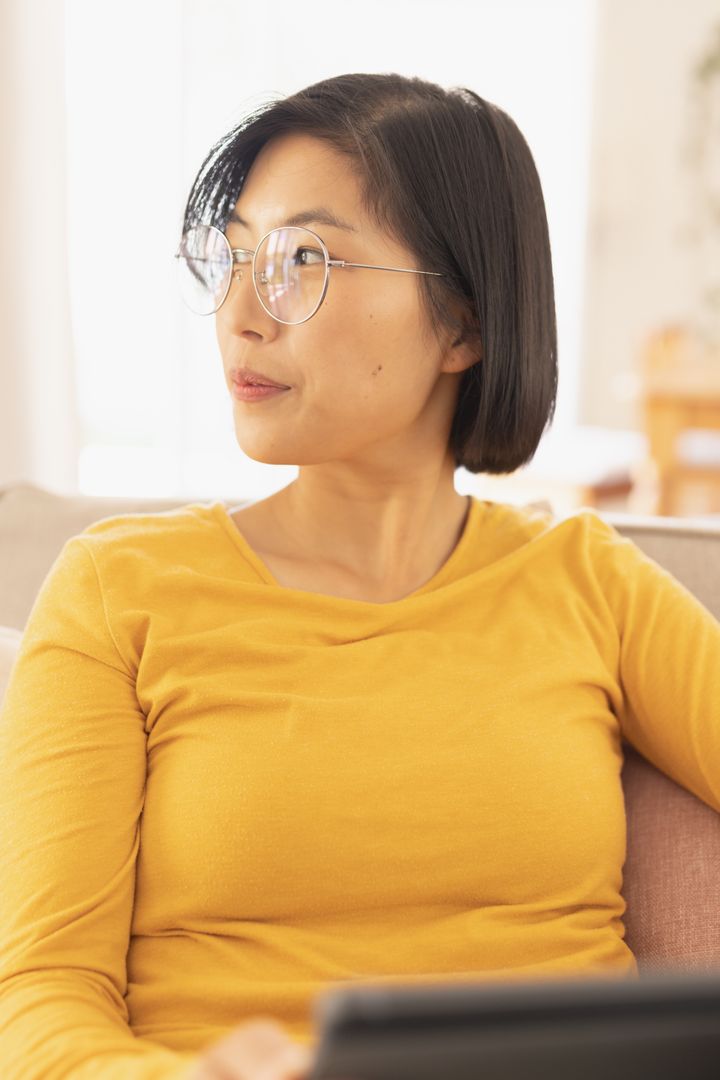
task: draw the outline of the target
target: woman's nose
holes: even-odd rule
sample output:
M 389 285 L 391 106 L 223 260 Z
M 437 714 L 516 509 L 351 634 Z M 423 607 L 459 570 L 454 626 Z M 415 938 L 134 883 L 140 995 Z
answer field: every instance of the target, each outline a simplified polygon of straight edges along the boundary
M 240 334 L 247 330 L 266 338 L 273 336 L 280 324 L 266 311 L 260 301 L 252 280 L 252 270 L 238 267 L 233 272 L 229 289 L 224 302 L 218 312 L 233 333 Z

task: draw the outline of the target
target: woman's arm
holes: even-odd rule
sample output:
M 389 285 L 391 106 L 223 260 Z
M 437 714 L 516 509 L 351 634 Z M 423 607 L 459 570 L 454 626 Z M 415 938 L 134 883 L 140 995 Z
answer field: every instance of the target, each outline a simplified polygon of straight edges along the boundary
M 111 1080 L 162 1080 L 187 1076 L 197 1054 L 175 1052 L 134 1035 L 128 1023 L 126 967 L 146 773 L 146 736 L 133 678 L 113 642 L 91 553 L 83 540 L 75 536 L 66 543 L 47 576 L 32 609 L 0 714 L 0 853 L 0 1072 L 4 1080 L 73 1080 L 95 1077 Z
M 623 705 L 619 719 L 623 736 L 650 762 L 720 813 L 720 623 L 692 592 L 636 545 L 592 512 L 586 514 L 591 532 L 593 563 L 602 592 L 613 614 L 619 635 L 619 677 L 623 693 Z

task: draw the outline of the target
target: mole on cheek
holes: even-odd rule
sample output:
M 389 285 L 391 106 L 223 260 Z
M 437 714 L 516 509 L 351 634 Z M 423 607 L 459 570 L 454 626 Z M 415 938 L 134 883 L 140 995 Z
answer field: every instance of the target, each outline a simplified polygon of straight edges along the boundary
M 377 368 L 373 371 L 373 376 L 377 375 L 382 369 L 382 364 L 379 364 Z

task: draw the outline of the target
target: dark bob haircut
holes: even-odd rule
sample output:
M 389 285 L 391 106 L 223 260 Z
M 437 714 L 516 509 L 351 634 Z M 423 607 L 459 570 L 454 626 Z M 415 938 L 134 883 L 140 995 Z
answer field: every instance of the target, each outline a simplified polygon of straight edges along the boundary
M 449 442 L 456 464 L 474 473 L 510 473 L 531 460 L 554 414 L 557 388 L 557 349 L 553 273 L 544 198 L 531 151 L 516 124 L 504 111 L 465 88 L 445 89 L 431 82 L 390 73 L 354 73 L 328 78 L 254 111 L 210 149 L 193 183 L 184 212 L 183 231 L 201 222 L 224 230 L 255 157 L 272 137 L 298 132 L 319 138 L 348 158 L 359 181 L 365 213 L 376 226 L 414 253 L 419 268 L 441 272 L 445 277 L 417 276 L 421 301 L 434 332 L 445 329 L 477 345 L 479 361 L 462 373 Z

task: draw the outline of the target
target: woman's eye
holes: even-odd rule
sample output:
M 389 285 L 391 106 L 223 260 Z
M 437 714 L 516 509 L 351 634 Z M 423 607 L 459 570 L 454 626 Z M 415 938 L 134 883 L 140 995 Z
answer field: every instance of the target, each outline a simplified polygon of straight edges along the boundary
M 302 265 L 312 264 L 313 260 L 313 256 L 321 261 L 324 261 L 324 257 L 323 252 L 317 249 L 305 246 L 298 248 L 296 254 L 297 261 Z

